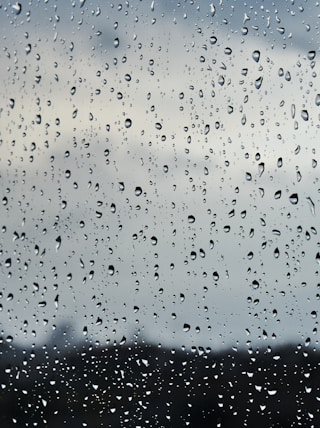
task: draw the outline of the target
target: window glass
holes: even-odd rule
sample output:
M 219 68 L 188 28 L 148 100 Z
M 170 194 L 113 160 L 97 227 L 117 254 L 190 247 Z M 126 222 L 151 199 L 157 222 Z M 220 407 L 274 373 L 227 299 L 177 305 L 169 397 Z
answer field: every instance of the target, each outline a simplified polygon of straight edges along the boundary
M 320 297 L 318 219 L 319 183 L 318 148 L 320 92 L 318 73 L 319 3 L 314 1 L 172 1 L 60 1 L 0 2 L 1 59 L 0 122 L 1 235 L 0 258 L 0 380 L 1 426 L 108 426 L 112 427 L 179 426 L 319 426 L 319 387 L 315 378 L 319 366 L 318 309 Z

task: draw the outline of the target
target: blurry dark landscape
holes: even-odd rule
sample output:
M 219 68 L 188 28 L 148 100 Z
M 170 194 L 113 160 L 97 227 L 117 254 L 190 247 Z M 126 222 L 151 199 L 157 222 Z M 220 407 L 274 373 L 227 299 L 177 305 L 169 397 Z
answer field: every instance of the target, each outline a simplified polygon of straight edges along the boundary
M 57 347 L 52 341 L 45 346 L 24 349 L 2 340 L 0 347 L 0 428 L 29 426 L 48 427 L 129 427 L 269 427 L 319 427 L 320 381 L 319 369 L 320 361 L 319 351 L 306 345 L 290 346 L 279 348 L 251 348 L 218 353 L 208 349 L 196 348 L 190 351 L 177 350 L 141 343 L 131 346 L 118 344 L 104 348 L 88 344 L 74 345 L 61 342 Z

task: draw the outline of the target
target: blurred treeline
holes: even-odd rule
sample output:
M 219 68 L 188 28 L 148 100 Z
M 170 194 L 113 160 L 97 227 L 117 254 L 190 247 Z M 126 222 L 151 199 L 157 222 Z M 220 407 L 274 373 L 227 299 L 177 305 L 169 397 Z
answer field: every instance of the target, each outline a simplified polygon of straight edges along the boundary
M 167 349 L 163 347 L 140 343 L 130 346 L 121 344 L 105 347 L 84 344 L 56 346 L 52 343 L 39 347 L 21 348 L 2 340 L 0 347 L 0 428 L 33 426 L 54 428 L 66 426 L 78 428 L 83 426 L 94 427 L 225 427 L 316 427 L 320 427 L 320 351 L 305 345 L 289 346 L 278 348 L 249 348 L 245 350 L 232 349 L 228 352 L 217 352 L 200 348 L 192 351 Z

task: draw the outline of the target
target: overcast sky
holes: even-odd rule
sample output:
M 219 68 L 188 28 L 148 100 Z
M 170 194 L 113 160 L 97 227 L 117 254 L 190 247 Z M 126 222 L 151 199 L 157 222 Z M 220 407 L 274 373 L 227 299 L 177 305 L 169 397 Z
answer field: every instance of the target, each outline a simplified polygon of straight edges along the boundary
M 172 346 L 199 346 L 215 348 L 247 343 L 270 345 L 317 339 L 318 283 L 318 210 L 319 192 L 318 139 L 320 92 L 317 71 L 319 9 L 314 2 L 281 2 L 278 10 L 268 2 L 192 2 L 125 2 L 120 6 L 106 2 L 53 2 L 49 0 L 25 5 L 3 2 L 0 10 L 1 52 L 0 56 L 1 90 L 0 121 L 1 211 L 1 324 L 5 337 L 11 335 L 18 344 L 47 340 L 56 324 L 69 323 L 78 339 L 85 332 L 89 338 L 105 343 L 126 337 L 129 342 L 138 330 L 147 340 Z

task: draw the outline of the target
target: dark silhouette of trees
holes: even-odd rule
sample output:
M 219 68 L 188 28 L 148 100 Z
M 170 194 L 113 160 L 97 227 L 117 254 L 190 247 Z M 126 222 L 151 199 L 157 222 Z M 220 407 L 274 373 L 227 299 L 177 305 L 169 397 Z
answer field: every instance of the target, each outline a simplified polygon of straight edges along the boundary
M 23 349 L 2 341 L 0 348 L 0 428 L 30 426 L 67 427 L 183 427 L 283 427 L 301 426 L 306 427 L 320 427 L 319 406 L 320 397 L 319 368 L 320 360 L 319 351 L 305 346 L 290 346 L 274 349 L 268 348 L 226 352 L 186 351 L 176 350 L 145 344 L 108 346 L 104 348 L 87 344 L 73 344 L 58 346 L 53 339 L 47 346 Z

